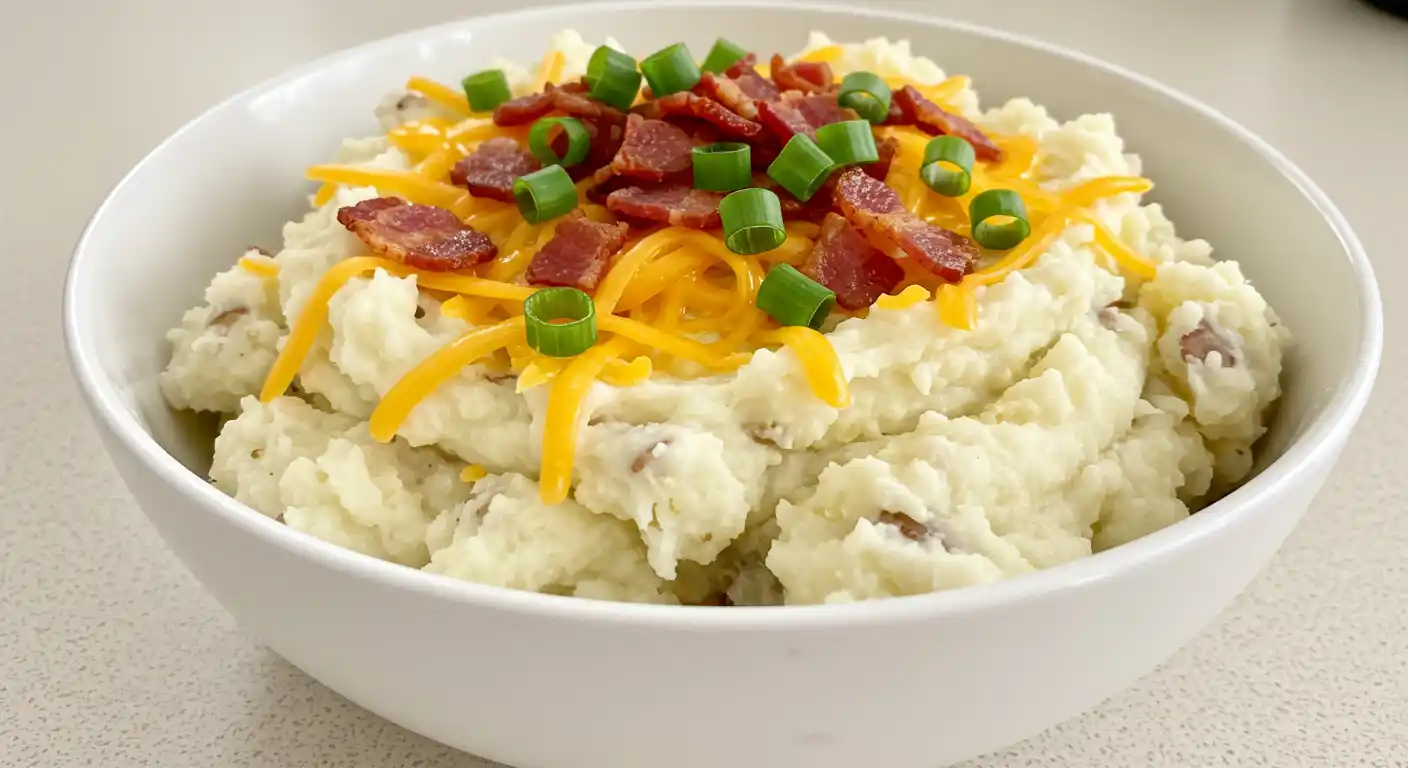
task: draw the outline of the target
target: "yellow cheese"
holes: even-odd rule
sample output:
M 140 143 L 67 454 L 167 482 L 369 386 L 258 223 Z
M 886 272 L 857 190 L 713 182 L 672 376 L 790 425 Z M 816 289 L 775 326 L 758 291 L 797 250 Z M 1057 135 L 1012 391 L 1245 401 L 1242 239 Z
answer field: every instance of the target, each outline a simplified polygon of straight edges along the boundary
M 326 182 L 320 186 L 314 197 L 313 202 L 316 207 L 321 207 L 331 201 L 339 187 L 336 183 Z
M 882 309 L 897 310 L 907 308 L 921 302 L 928 301 L 931 297 L 930 291 L 920 285 L 910 285 L 895 295 L 882 295 L 875 301 L 875 306 Z
M 459 161 L 459 155 L 452 149 L 438 149 L 426 157 L 416 168 L 416 172 L 422 176 L 433 181 L 440 181 L 448 178 L 451 168 Z M 463 191 L 456 187 L 459 192 L 456 198 L 457 202 L 463 195 Z
M 598 313 L 598 329 L 603 332 L 617 334 L 648 347 L 659 349 L 675 356 L 693 361 L 713 370 L 720 371 L 734 370 L 747 362 L 749 356 L 744 354 L 720 356 L 704 345 L 684 337 L 664 332 L 644 322 L 614 315 L 602 315 Z
M 638 307 L 658 295 L 669 286 L 704 268 L 709 261 L 708 256 L 684 250 L 678 250 L 659 258 L 641 268 L 622 294 L 617 305 L 617 311 L 629 311 Z
M 1080 221 L 1094 227 L 1096 245 L 1127 271 L 1145 280 L 1152 280 L 1157 274 L 1157 264 L 1130 248 L 1117 236 L 1086 212 L 1083 212 L 1076 217 Z
M 827 404 L 835 408 L 847 408 L 851 403 L 851 396 L 841 363 L 833 347 L 823 334 L 804 326 L 788 326 L 759 334 L 759 338 L 765 343 L 785 344 L 798 358 L 813 394 Z
M 369 419 L 369 429 L 372 437 L 381 442 L 389 442 L 416 405 L 447 381 L 460 373 L 464 367 L 508 345 L 524 338 L 524 320 L 521 316 L 508 319 L 489 327 L 472 329 L 436 351 L 401 377 L 383 397 Z
M 565 500 L 570 489 L 577 437 L 581 424 L 581 409 L 590 387 L 611 358 L 617 357 L 628 347 L 623 339 L 613 339 L 604 343 L 600 343 L 573 359 L 569 365 L 552 380 L 544 420 L 542 454 L 540 473 L 540 499 L 545 504 L 557 504 Z
M 407 90 L 418 92 L 433 102 L 452 111 L 457 114 L 468 116 L 473 114 L 466 96 L 462 91 L 452 88 L 422 77 L 412 77 L 407 82 L 405 86 Z
M 238 264 L 247 271 L 259 276 L 267 278 L 278 277 L 280 269 L 279 265 L 275 263 L 267 257 L 260 257 L 244 256 L 239 260 Z
M 403 197 L 410 202 L 443 207 L 448 207 L 464 196 L 464 190 L 456 186 L 428 179 L 413 171 L 377 170 L 340 165 L 322 165 L 309 168 L 306 176 L 313 180 L 347 185 L 375 187 L 380 193 Z
M 676 248 L 680 245 L 680 235 L 671 228 L 666 228 L 647 236 L 620 254 L 597 288 L 595 299 L 596 311 L 599 316 L 606 316 L 613 313 L 627 286 L 643 266 L 668 250 Z
M 487 471 L 482 465 L 474 464 L 469 464 L 464 467 L 460 474 L 461 481 L 468 483 L 475 482 L 484 478 L 487 476 Z
M 832 44 L 815 49 L 798 57 L 797 61 L 803 62 L 826 63 L 832 63 L 839 59 L 844 52 L 844 46 L 837 44 Z
M 552 50 L 547 53 L 539 66 L 537 75 L 532 88 L 533 92 L 542 92 L 548 83 L 555 83 L 560 77 L 566 59 L 560 50 Z

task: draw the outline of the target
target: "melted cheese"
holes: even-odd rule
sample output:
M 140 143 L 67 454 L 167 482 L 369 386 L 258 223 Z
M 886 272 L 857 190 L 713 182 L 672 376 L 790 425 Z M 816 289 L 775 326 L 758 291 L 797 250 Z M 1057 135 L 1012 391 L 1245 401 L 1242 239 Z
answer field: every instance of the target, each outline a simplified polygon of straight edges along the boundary
M 659 349 L 672 355 L 698 363 L 709 369 L 722 372 L 734 370 L 747 362 L 750 357 L 744 354 L 721 356 L 706 346 L 685 337 L 668 333 L 643 322 L 615 315 L 602 315 L 598 313 L 598 327 L 603 332 L 614 333 L 648 347 Z
M 540 92 L 544 90 L 547 84 L 556 82 L 560 77 L 565 61 L 565 55 L 559 50 L 551 50 L 545 56 L 538 68 L 537 76 L 532 87 L 533 92 Z
M 905 288 L 897 295 L 882 295 L 875 301 L 875 306 L 882 309 L 895 310 L 904 309 L 928 300 L 932 297 L 930 291 L 923 286 L 915 284 Z
M 565 500 L 570 489 L 577 436 L 581 426 L 583 405 L 590 388 L 609 360 L 620 355 L 628 346 L 624 340 L 618 338 L 598 344 L 577 357 L 552 380 L 544 419 L 542 457 L 540 471 L 540 499 L 545 504 L 556 504 Z
M 828 405 L 838 409 L 848 407 L 851 403 L 851 397 L 842 366 L 835 350 L 823 334 L 804 326 L 788 326 L 760 334 L 758 338 L 765 343 L 778 343 L 786 345 L 798 358 L 813 394 Z
M 346 185 L 374 187 L 381 193 L 388 193 L 405 198 L 410 202 L 443 207 L 448 207 L 464 196 L 464 190 L 456 186 L 428 179 L 415 171 L 378 170 L 338 165 L 322 165 L 309 168 L 307 174 L 308 179 Z
M 609 316 L 613 313 L 627 286 L 643 266 L 665 252 L 680 246 L 679 235 L 673 228 L 667 228 L 647 236 L 620 254 L 596 290 L 595 302 L 597 314 L 601 317 Z
M 407 82 L 405 86 L 407 90 L 418 92 L 433 102 L 457 114 L 468 116 L 474 114 L 471 109 L 466 96 L 463 92 L 422 77 L 412 77 Z
M 474 464 L 469 464 L 464 467 L 460 474 L 460 481 L 468 483 L 475 482 L 484 478 L 487 476 L 487 471 L 482 465 Z
M 240 267 L 260 277 L 271 278 L 278 277 L 280 270 L 279 265 L 267 257 L 261 256 L 257 257 L 246 255 L 238 261 Z

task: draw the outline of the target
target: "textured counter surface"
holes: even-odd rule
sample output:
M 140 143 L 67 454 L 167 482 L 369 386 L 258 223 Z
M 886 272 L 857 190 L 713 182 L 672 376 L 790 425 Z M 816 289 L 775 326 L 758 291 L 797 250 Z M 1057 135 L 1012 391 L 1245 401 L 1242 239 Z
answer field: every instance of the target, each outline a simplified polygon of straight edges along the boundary
M 130 500 L 97 441 L 64 364 L 59 323 L 60 286 L 69 251 L 85 219 L 111 184 L 161 138 L 211 103 L 288 67 L 343 46 L 509 4 L 474 0 L 313 0 L 219 3 L 54 0 L 8 7 L 0 24 L 7 183 L 0 191 L 6 233 L 0 299 L 9 319 L 0 349 L 0 766 L 440 766 L 482 768 L 489 765 L 406 732 L 351 705 L 253 642 L 177 563 Z M 889 2 L 889 6 L 945 15 L 1033 35 L 1128 66 L 1201 98 L 1262 135 L 1304 168 L 1343 208 L 1371 253 L 1386 300 L 1387 345 L 1379 387 L 1334 476 L 1271 566 L 1213 626 L 1156 672 L 1093 711 L 1012 748 L 962 768 L 1142 766 L 1408 766 L 1408 470 L 1408 406 L 1398 390 L 1407 373 L 1408 261 L 1402 233 L 1408 190 L 1408 25 L 1346 0 L 1036 1 Z

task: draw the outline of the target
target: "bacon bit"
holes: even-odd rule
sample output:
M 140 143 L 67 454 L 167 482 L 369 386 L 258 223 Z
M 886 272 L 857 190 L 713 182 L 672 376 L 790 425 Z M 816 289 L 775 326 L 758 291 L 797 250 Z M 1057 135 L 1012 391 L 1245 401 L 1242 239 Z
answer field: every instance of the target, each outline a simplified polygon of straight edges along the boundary
M 861 233 L 848 223 L 844 217 L 833 213 L 826 216 L 814 247 L 799 271 L 836 293 L 836 303 L 845 309 L 854 311 L 871 306 L 878 297 L 891 291 L 902 281 L 905 275 L 904 269 L 893 259 L 872 247 Z
M 781 55 L 774 54 L 771 60 L 771 75 L 778 87 L 784 91 L 793 90 L 809 94 L 825 92 L 835 88 L 834 76 L 828 63 L 822 62 L 800 62 L 788 65 Z
M 928 223 L 904 208 L 897 193 L 859 168 L 853 167 L 843 173 L 835 188 L 834 202 L 843 215 L 863 232 L 872 244 L 892 256 L 902 253 L 914 259 L 918 264 L 947 282 L 958 282 L 969 270 L 980 252 L 970 239 Z
M 881 511 L 877 517 L 880 524 L 894 526 L 907 539 L 918 543 L 922 543 L 931 537 L 932 533 L 927 526 L 904 513 L 885 511 Z
M 495 109 L 493 118 L 496 125 L 509 126 L 528 124 L 556 110 L 575 117 L 618 124 L 625 122 L 625 114 L 611 106 L 595 100 L 586 95 L 589 89 L 583 81 L 560 86 L 548 84 L 543 92 L 529 95 L 508 101 Z
M 802 202 L 789 192 L 779 187 L 773 187 L 770 178 L 767 184 L 754 185 L 770 188 L 778 195 L 784 220 L 789 221 L 798 220 L 802 221 L 819 222 L 835 210 L 830 190 L 824 187 L 806 202 Z
M 540 169 L 541 165 L 536 158 L 512 139 L 503 137 L 486 140 L 471 154 L 457 162 L 451 171 L 451 181 L 457 185 L 467 187 L 473 196 L 494 199 L 506 202 L 514 202 L 512 187 L 516 178 Z
M 724 195 L 720 193 L 698 190 L 686 185 L 681 184 L 649 189 L 632 186 L 612 192 L 606 199 L 606 206 L 610 211 L 634 220 L 663 223 L 696 229 L 705 229 L 721 226 L 719 204 Z
M 658 119 L 668 116 L 692 117 L 704 120 L 726 134 L 744 138 L 754 138 L 762 132 L 762 126 L 737 114 L 718 101 L 685 90 L 637 106 L 634 111 L 649 119 Z
M 756 71 L 755 65 L 757 60 L 755 54 L 749 53 L 741 60 L 737 62 L 724 72 L 725 76 L 734 82 L 747 97 L 756 101 L 770 101 L 778 99 L 781 92 L 772 81 L 764 77 Z
M 679 127 L 660 120 L 647 119 L 633 113 L 627 120 L 622 146 L 612 161 L 611 166 L 615 173 L 655 181 L 663 180 L 669 175 L 686 171 L 692 167 L 692 150 L 695 144 L 689 135 Z
M 1207 357 L 1216 351 L 1220 357 L 1220 367 L 1235 367 L 1238 362 L 1234 344 L 1215 329 L 1205 318 L 1195 329 L 1183 335 L 1180 340 L 1180 350 L 1183 360 L 1187 362 L 1206 362 Z
M 877 142 L 878 161 L 860 166 L 866 173 L 877 180 L 884 181 L 887 177 L 894 159 L 898 153 L 900 146 L 899 141 L 892 137 L 886 137 Z
M 452 212 L 440 207 L 410 203 L 397 197 L 379 197 L 340 209 L 337 216 L 339 222 L 356 235 L 373 251 L 416 268 L 428 271 L 451 271 L 469 268 L 494 258 L 498 251 L 487 236 L 466 225 Z
M 700 96 L 710 98 L 728 108 L 738 115 L 749 120 L 757 120 L 758 111 L 753 99 L 733 79 L 704 71 L 694 90 Z
M 900 115 L 910 114 L 920 129 L 932 135 L 953 135 L 964 139 L 973 145 L 976 156 L 980 159 L 997 162 L 1002 160 L 1003 152 L 981 129 L 965 118 L 949 112 L 925 97 L 913 86 L 907 85 L 893 93 L 891 119 L 895 117 L 894 104 L 900 105 Z
M 552 239 L 532 257 L 526 276 L 528 284 L 574 287 L 586 291 L 594 290 L 606 269 L 611 258 L 623 245 L 629 228 L 625 223 L 607 224 L 589 220 L 579 208 L 558 224 Z
M 804 95 L 788 92 L 776 101 L 758 103 L 759 120 L 784 144 L 795 135 L 802 134 L 815 141 L 816 129 L 828 124 L 859 118 L 853 110 L 839 106 L 834 97 L 823 95 Z

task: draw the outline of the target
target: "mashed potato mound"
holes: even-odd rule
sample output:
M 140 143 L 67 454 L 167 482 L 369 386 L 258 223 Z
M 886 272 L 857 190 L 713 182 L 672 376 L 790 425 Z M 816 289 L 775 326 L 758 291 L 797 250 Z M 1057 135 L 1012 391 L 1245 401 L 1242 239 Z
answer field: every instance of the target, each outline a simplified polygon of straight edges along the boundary
M 1030 265 L 975 291 L 979 320 L 971 331 L 946 326 L 928 302 L 844 319 L 827 330 L 850 388 L 852 405 L 837 410 L 811 395 L 798 356 L 788 348 L 760 350 L 736 373 L 691 380 L 657 374 L 633 387 L 593 384 L 579 430 L 572 495 L 559 505 L 543 504 L 537 483 L 546 399 L 543 387 L 519 393 L 516 379 L 487 364 L 472 364 L 420 402 L 389 443 L 372 440 L 367 419 L 391 386 L 430 354 L 472 327 L 409 278 L 378 272 L 349 281 L 329 302 L 327 320 L 289 393 L 264 404 L 256 398 L 296 316 L 327 269 L 367 248 L 335 220 L 338 209 L 379 195 L 373 188 L 341 187 L 331 200 L 285 226 L 273 276 L 236 266 L 215 276 L 204 297 L 167 336 L 173 352 L 160 386 L 172 406 L 224 415 L 209 476 L 220 490 L 299 531 L 367 555 L 454 578 L 516 589 L 609 600 L 720 605 L 835 603 L 916 594 L 988 582 L 1085 557 L 1176 523 L 1245 480 L 1279 383 L 1287 331 L 1234 261 L 1216 261 L 1207 242 L 1181 239 L 1161 208 L 1126 192 L 1094 203 L 1092 217 L 1158 268 L 1151 280 L 1134 278 L 1108 266 L 1089 223 L 1071 224 Z M 986 130 L 1035 139 L 1041 187 L 1055 193 L 1099 176 L 1140 174 L 1108 115 L 1084 115 L 1063 123 L 1026 98 L 983 111 L 967 85 L 949 103 Z M 946 73 L 901 42 L 878 39 L 842 46 L 832 65 L 840 73 L 861 69 L 930 86 Z M 344 141 L 336 162 L 376 169 L 406 170 L 410 159 L 382 137 Z M 420 95 L 393 94 L 375 110 L 386 127 L 444 115 Z M 553 37 L 565 80 L 579 77 L 594 46 L 569 30 Z M 502 64 L 518 93 L 533 81 L 527 69 Z M 814 32 L 806 51 L 835 45 Z

